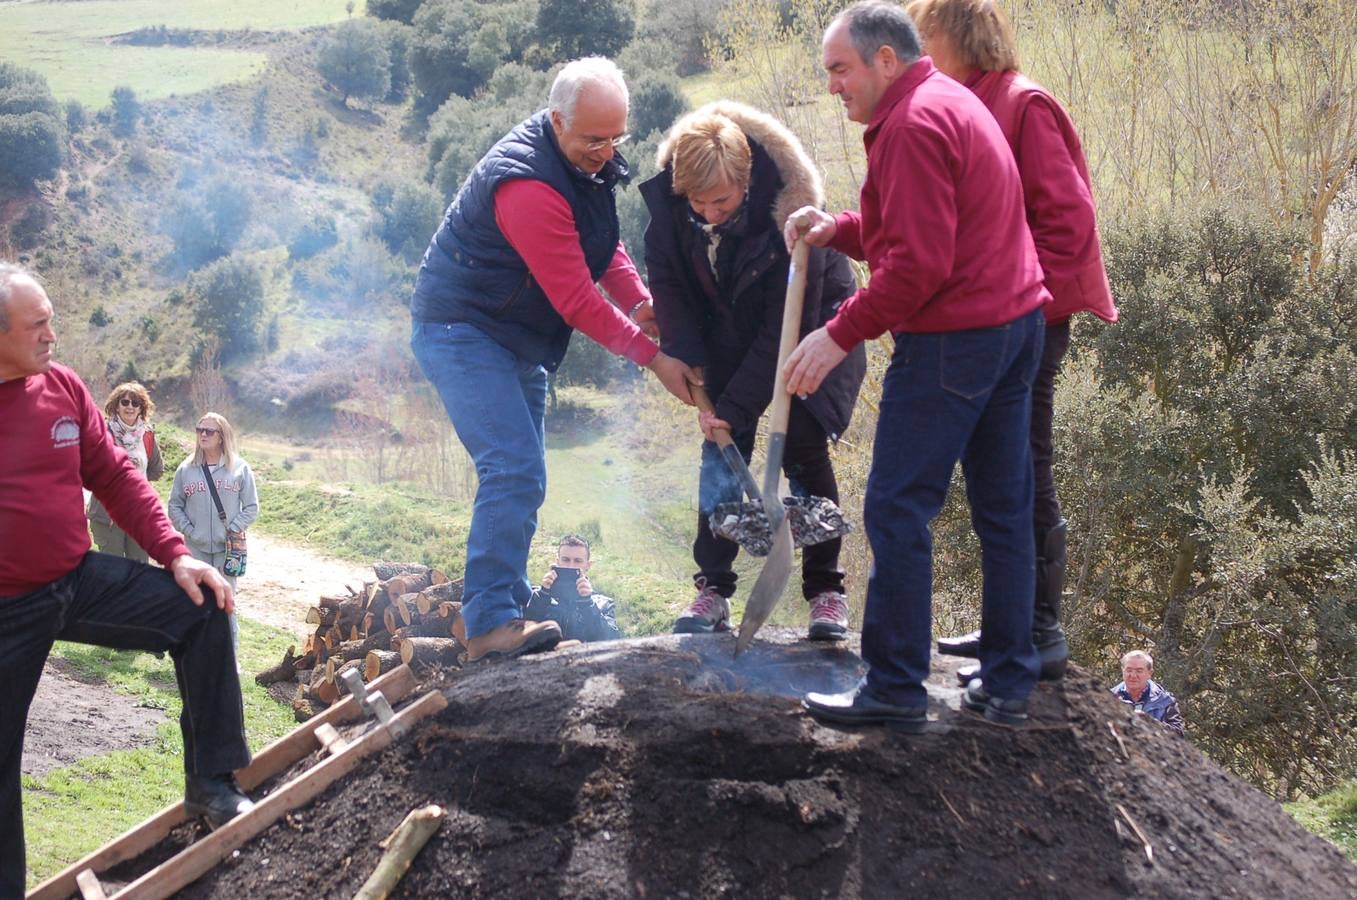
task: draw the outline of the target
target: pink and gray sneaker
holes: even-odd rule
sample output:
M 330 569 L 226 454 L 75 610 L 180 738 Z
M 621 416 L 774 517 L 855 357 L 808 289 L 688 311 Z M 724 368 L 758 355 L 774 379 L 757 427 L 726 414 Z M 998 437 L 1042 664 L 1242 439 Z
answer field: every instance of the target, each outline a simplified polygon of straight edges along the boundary
M 696 597 L 674 623 L 673 634 L 701 634 L 730 630 L 730 617 L 728 601 L 714 588 L 699 584 L 699 591 Z
M 846 638 L 848 629 L 848 607 L 845 595 L 837 591 L 825 591 L 818 594 L 810 600 L 810 623 L 808 633 L 809 640 L 817 641 L 842 640 Z

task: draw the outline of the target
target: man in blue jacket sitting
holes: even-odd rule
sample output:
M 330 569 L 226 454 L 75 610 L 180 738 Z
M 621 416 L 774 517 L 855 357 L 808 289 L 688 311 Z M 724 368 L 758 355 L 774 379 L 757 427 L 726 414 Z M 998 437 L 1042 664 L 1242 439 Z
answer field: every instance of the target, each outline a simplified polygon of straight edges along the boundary
M 1134 650 L 1125 654 L 1121 661 L 1123 681 L 1112 689 L 1112 693 L 1125 703 L 1132 705 L 1137 713 L 1142 713 L 1158 721 L 1178 735 L 1184 734 L 1185 724 L 1175 697 L 1152 679 L 1153 661 L 1150 655 L 1144 651 Z
M 542 578 L 540 587 L 534 589 L 523 613 L 525 619 L 538 622 L 552 620 L 560 626 L 563 640 L 587 642 L 618 639 L 622 636 L 615 620 L 615 600 L 594 591 L 588 573 L 592 565 L 590 543 L 580 535 L 566 534 L 558 543 L 556 561 Z

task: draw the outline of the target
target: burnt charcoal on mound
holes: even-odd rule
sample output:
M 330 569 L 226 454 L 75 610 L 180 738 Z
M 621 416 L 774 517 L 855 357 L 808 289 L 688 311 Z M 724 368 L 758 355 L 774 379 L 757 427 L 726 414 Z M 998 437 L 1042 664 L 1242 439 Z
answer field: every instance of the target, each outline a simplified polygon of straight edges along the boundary
M 417 858 L 396 892 L 404 897 L 782 897 L 1126 897 L 1336 897 L 1357 895 L 1357 869 L 1329 845 L 1305 832 L 1272 801 L 1215 766 L 1186 741 L 1133 717 L 1096 682 L 1076 670 L 1062 686 L 1043 685 L 1034 697 L 1029 728 L 1005 730 L 961 709 L 952 671 L 963 661 L 935 658 L 929 733 L 908 738 L 875 728 L 856 732 L 819 726 L 800 712 L 797 697 L 807 689 L 848 689 L 862 671 L 855 647 L 821 647 L 776 630 L 734 662 L 732 636 L 676 636 L 598 645 L 449 672 L 448 709 L 361 766 L 317 802 L 288 816 L 183 894 L 192 897 L 352 896 L 381 856 L 377 845 L 412 808 L 435 802 L 447 810 L 446 822 Z M 1152 863 L 1129 821 L 1151 839 Z

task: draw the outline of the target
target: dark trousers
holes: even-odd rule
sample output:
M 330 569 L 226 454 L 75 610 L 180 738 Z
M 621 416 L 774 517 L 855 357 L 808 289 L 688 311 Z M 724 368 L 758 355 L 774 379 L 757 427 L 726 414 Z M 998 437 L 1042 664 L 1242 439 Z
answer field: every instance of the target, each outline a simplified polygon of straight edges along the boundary
M 1031 638 L 1035 574 L 1035 552 L 1032 519 L 1034 484 L 1030 444 L 1031 391 L 1041 355 L 1045 323 L 1039 310 L 1000 327 L 956 332 L 900 335 L 885 377 L 873 456 L 864 505 L 864 524 L 873 555 L 862 633 L 862 655 L 868 663 L 867 690 L 881 701 L 908 706 L 924 705 L 931 653 L 932 546 L 930 525 L 943 506 L 955 463 L 961 460 L 973 523 L 982 549 L 983 597 L 980 656 L 982 678 L 991 695 L 1006 699 L 1024 699 L 1038 680 L 1039 659 Z
M 0 898 L 22 898 L 26 882 L 21 797 L 21 756 L 27 714 L 52 645 L 62 640 L 120 649 L 170 652 L 184 706 L 181 717 L 186 771 L 191 774 L 222 774 L 247 766 L 251 757 L 245 740 L 242 701 L 227 616 L 216 607 L 210 590 L 202 607 L 195 606 L 166 570 L 91 551 L 71 574 L 26 595 L 0 599 L 0 682 L 6 699 L 0 719 Z
M 715 442 L 705 441 L 702 448 L 702 460 L 699 481 L 699 507 L 697 536 L 693 546 L 693 554 L 700 571 L 694 576 L 727 598 L 733 595 L 737 580 L 733 565 L 740 545 L 712 533 L 708 520 L 717 503 L 741 500 L 742 492 L 738 477 L 731 472 Z M 814 496 L 827 498 L 837 504 L 839 499 L 837 484 L 828 449 L 828 437 L 820 424 L 799 400 L 794 398 L 791 402 L 782 468 L 793 496 Z M 808 600 L 825 591 L 842 591 L 844 574 L 839 565 L 841 538 L 802 548 L 802 594 Z M 732 436 L 745 461 L 751 459 L 755 430 Z
M 1070 342 L 1070 326 L 1068 320 L 1062 323 L 1046 327 L 1041 360 L 1032 389 L 1032 407 L 1030 437 L 1035 483 L 1034 512 L 1034 526 L 1037 535 L 1043 535 L 1059 524 L 1062 516 L 1053 476 L 1053 424 L 1055 383 Z

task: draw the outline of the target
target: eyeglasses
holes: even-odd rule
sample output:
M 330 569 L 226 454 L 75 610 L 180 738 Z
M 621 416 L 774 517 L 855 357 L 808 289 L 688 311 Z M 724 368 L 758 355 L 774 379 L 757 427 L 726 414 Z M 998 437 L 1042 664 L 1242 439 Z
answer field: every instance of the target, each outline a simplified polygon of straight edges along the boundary
M 632 135 L 628 133 L 614 138 L 606 138 L 593 140 L 589 141 L 584 145 L 587 152 L 597 152 L 609 147 L 616 149 L 631 139 Z
M 221 429 L 199 427 L 195 427 L 195 431 L 201 436 L 219 434 Z
M 118 400 L 120 406 L 125 406 L 129 407 L 142 408 L 144 404 L 139 399 L 128 396 L 124 396 Z

